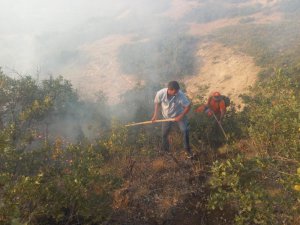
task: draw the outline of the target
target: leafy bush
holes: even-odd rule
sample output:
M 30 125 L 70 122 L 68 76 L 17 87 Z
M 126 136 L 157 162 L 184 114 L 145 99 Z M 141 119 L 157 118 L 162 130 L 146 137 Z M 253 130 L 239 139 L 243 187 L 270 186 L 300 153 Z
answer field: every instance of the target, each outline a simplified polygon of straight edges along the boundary
M 17 79 L 10 78 L 1 73 L 0 78 L 1 87 L 0 92 L 1 97 L 0 112 L 1 125 L 0 136 L 0 197 L 1 201 L 0 208 L 0 218 L 1 224 L 64 224 L 69 223 L 92 224 L 98 224 L 107 219 L 112 214 L 112 193 L 122 182 L 115 169 L 111 170 L 107 165 L 108 161 L 105 157 L 107 140 L 103 138 L 96 146 L 82 136 L 77 138 L 78 144 L 72 144 L 61 135 L 67 120 L 76 121 L 80 118 L 82 122 L 87 124 L 93 122 L 96 127 L 106 115 L 98 109 L 105 105 L 105 98 L 99 96 L 98 101 L 94 104 L 87 102 L 83 103 L 79 101 L 77 94 L 69 82 L 60 77 L 39 82 L 28 76 Z M 50 128 L 58 121 L 60 122 L 59 131 L 54 134 Z M 68 135 L 77 134 L 77 129 L 73 129 Z M 42 133 L 45 123 L 47 130 Z M 91 113 L 87 112 L 92 109 Z
M 227 206 L 229 206 L 236 210 L 235 220 L 236 224 L 297 224 L 300 206 L 299 205 L 299 193 L 295 185 L 299 183 L 299 176 L 295 171 L 300 164 L 300 160 L 299 145 L 300 147 L 298 116 L 299 108 L 296 95 L 299 91 L 299 84 L 279 71 L 272 78 L 260 82 L 252 88 L 253 96 L 244 96 L 246 107 L 244 112 L 246 117 L 248 117 L 248 138 L 250 154 L 249 153 L 223 161 L 216 161 L 212 168 L 212 176 L 210 182 L 213 191 L 210 201 L 209 207 L 213 209 L 217 208 L 222 209 Z M 242 151 L 236 147 L 232 146 L 232 151 Z
M 271 79 L 258 83 L 251 91 L 256 94 L 252 97 L 246 98 L 248 118 L 250 123 L 248 128 L 250 137 L 259 152 L 271 156 L 280 156 L 300 160 L 299 149 L 298 150 L 300 144 L 299 139 L 299 127 L 298 120 L 299 106 L 297 97 L 299 92 L 299 84 L 286 76 L 279 70 Z
M 226 207 L 230 207 L 236 211 L 235 216 L 235 224 L 292 224 L 297 221 L 297 217 L 299 213 L 299 204 L 298 200 L 300 196 L 298 192 L 292 190 L 292 183 L 299 179 L 299 175 L 295 174 L 285 175 L 275 167 L 278 163 L 270 158 L 253 158 L 249 159 L 239 156 L 236 158 L 221 162 L 216 161 L 212 169 L 212 176 L 210 183 L 213 190 L 208 207 L 213 210 L 218 209 L 222 210 Z M 288 182 L 292 178 L 293 182 Z
M 108 218 L 112 211 L 110 207 L 112 203 L 112 191 L 120 185 L 121 180 L 116 176 L 114 172 L 105 167 L 101 148 L 96 148 L 90 145 L 70 145 L 64 148 L 62 140 L 58 139 L 53 146 L 46 146 L 42 149 L 28 152 L 17 152 L 13 149 L 6 148 L 2 149 L 1 156 L 1 162 L 5 162 L 1 169 L 1 198 L 3 203 L 0 208 L 0 216 L 3 224 L 9 224 L 14 219 L 18 219 L 21 223 L 38 224 L 59 224 L 72 223 L 97 224 Z

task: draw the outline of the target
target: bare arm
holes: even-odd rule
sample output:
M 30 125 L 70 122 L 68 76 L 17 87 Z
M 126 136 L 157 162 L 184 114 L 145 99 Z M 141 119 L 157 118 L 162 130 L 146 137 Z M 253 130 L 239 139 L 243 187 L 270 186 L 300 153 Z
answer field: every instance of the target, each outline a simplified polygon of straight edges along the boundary
M 184 111 L 179 115 L 175 118 L 175 122 L 176 120 L 177 122 L 183 119 L 184 116 L 189 112 L 191 108 L 191 104 L 186 107 L 184 107 Z
M 158 116 L 159 108 L 159 104 L 157 103 L 155 103 L 154 111 L 152 119 L 151 119 L 153 123 L 155 120 L 157 120 Z

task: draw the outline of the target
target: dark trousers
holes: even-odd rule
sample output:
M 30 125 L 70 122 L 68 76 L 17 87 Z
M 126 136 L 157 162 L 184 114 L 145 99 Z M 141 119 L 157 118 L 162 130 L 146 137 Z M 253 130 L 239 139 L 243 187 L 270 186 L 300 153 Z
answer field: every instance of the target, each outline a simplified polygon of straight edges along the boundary
M 162 150 L 167 152 L 168 150 L 169 152 L 169 145 L 168 136 L 171 130 L 172 126 L 176 123 L 177 123 L 182 133 L 183 137 L 183 142 L 184 148 L 189 154 L 191 151 L 189 140 L 189 124 L 187 118 L 183 118 L 181 121 L 177 122 L 166 122 L 162 123 Z

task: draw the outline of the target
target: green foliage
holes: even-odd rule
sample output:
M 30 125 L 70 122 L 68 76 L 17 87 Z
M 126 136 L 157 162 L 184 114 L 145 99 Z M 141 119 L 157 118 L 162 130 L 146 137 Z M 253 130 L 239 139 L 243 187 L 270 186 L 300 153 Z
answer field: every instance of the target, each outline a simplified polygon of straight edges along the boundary
M 211 146 L 212 147 L 219 147 L 226 143 L 226 139 L 223 134 L 221 129 L 213 116 L 209 117 L 204 113 L 197 113 L 191 117 L 190 121 L 193 138 L 197 140 L 201 140 L 202 142 Z M 236 140 L 240 139 L 246 135 L 242 131 L 243 129 L 242 124 L 245 122 L 241 115 L 242 114 L 237 113 L 233 105 L 232 107 L 228 108 L 224 118 L 223 117 L 222 126 L 225 131 L 228 138 L 229 138 L 229 142 L 233 142 Z
M 299 84 L 278 71 L 271 79 L 258 83 L 251 91 L 256 94 L 252 97 L 248 97 L 246 101 L 247 105 L 246 109 L 250 124 L 249 129 L 248 128 L 250 137 L 260 153 L 272 156 L 281 156 L 300 160 L 299 147 L 300 146 L 298 117 L 299 109 L 299 103 L 297 97 L 297 93 L 299 90 Z
M 190 114 L 192 150 L 201 156 L 191 162 L 181 158 L 177 151 L 182 145 L 179 133 L 173 133 L 172 149 L 173 157 L 157 155 L 161 140 L 159 126 L 135 127 L 128 129 L 122 125 L 126 120 L 135 121 L 149 120 L 153 111 L 153 98 L 160 85 L 146 82 L 125 93 L 121 103 L 113 108 L 119 116 L 130 115 L 122 121 L 110 120 L 110 111 L 102 92 L 98 93 L 96 102 L 80 101 L 71 84 L 61 78 L 46 80 L 39 84 L 30 78 L 12 79 L 1 74 L 0 105 L 1 109 L 0 154 L 0 224 L 94 224 L 109 223 L 110 218 L 123 213 L 131 216 L 131 221 L 163 221 L 160 210 L 150 215 L 147 202 L 157 206 L 157 202 L 161 202 L 161 209 L 165 209 L 164 204 L 180 209 L 188 207 L 192 213 L 198 213 L 209 217 L 217 212 L 215 221 L 226 221 L 221 218 L 227 211 L 233 214 L 234 222 L 229 215 L 227 221 L 237 224 L 294 224 L 299 219 L 300 177 L 297 170 L 300 166 L 299 145 L 299 80 L 293 75 L 293 71 L 298 71 L 296 67 L 287 73 L 280 70 L 273 73 L 273 77 L 267 77 L 259 82 L 252 88 L 249 96 L 243 96 L 245 107 L 242 112 L 236 111 L 234 103 L 230 106 L 222 123 L 230 141 L 225 141 L 222 132 L 213 119 L 203 114 Z M 82 121 L 86 126 L 75 123 L 82 131 L 75 139 L 78 144 L 72 144 L 61 137 L 51 140 L 36 141 L 39 129 L 45 122 L 60 122 L 59 128 L 65 127 L 63 122 L 71 118 Z M 204 103 L 204 97 L 207 87 L 199 88 L 198 104 Z M 91 141 L 85 137 L 86 129 L 95 134 L 95 141 Z M 201 203 L 197 198 L 195 203 L 188 198 L 195 198 L 195 194 L 201 195 Z M 168 187 L 174 191 L 171 197 L 163 187 Z M 215 151 L 221 145 L 227 152 Z M 173 182 L 177 182 L 175 192 Z M 167 211 L 162 215 L 167 218 Z M 134 167 L 137 160 L 140 164 Z M 135 182 L 134 177 L 141 180 Z M 181 189 L 183 184 L 186 189 Z
M 71 107 L 78 102 L 77 95 L 72 88 L 71 84 L 67 81 L 60 77 L 56 79 L 51 78 L 48 80 L 44 80 L 41 85 L 30 76 L 21 77 L 20 79 L 13 79 L 1 73 L 0 78 L 1 87 L 0 94 L 1 98 L 0 107 L 0 120 L 3 128 L 13 128 L 9 130 L 15 134 L 10 135 L 15 146 L 22 147 L 24 141 L 27 142 L 31 142 L 32 138 L 27 138 L 36 132 L 36 127 L 40 126 L 45 119 L 53 119 L 54 116 L 63 116 L 69 109 L 71 112 Z
M 210 200 L 209 208 L 214 209 L 219 209 L 223 210 L 224 208 L 229 206 L 236 210 L 235 220 L 236 224 L 274 224 L 274 219 L 271 210 L 272 203 L 269 198 L 268 194 L 261 181 L 265 177 L 263 176 L 264 164 L 258 159 L 253 159 L 248 161 L 238 156 L 236 159 L 228 160 L 224 162 L 215 162 L 212 168 L 212 178 L 210 182 L 213 189 L 213 194 Z
M 106 143 L 104 138 L 97 146 L 93 145 L 82 136 L 77 145 L 71 144 L 62 137 L 51 139 L 47 137 L 54 134 L 48 129 L 48 125 L 52 126 L 58 121 L 62 121 L 58 127 L 61 131 L 64 125 L 71 126 L 64 121 L 75 121 L 81 119 L 81 123 L 87 124 L 92 123 L 97 128 L 89 130 L 94 131 L 98 129 L 98 125 L 109 126 L 109 122 L 102 124 L 107 112 L 103 109 L 106 105 L 105 96 L 100 94 L 96 103 L 88 102 L 79 102 L 77 94 L 70 83 L 61 77 L 54 79 L 44 80 L 40 83 L 28 76 L 17 79 L 10 78 L 1 73 L 0 78 L 1 89 L 0 114 L 1 127 L 0 134 L 0 197 L 1 201 L 0 208 L 0 224 L 64 224 L 68 223 L 93 224 L 98 224 L 106 220 L 112 214 L 112 191 L 121 184 L 121 178 L 109 166 L 105 166 L 107 162 L 104 158 L 106 149 L 105 148 Z M 45 123 L 47 125 L 46 136 L 40 134 Z M 78 131 L 74 129 L 69 135 Z M 59 136 L 59 132 L 54 135 Z
M 159 145 L 160 141 L 161 141 L 160 132 L 161 127 L 156 125 L 151 125 L 148 127 L 132 127 L 128 129 L 122 124 L 116 120 L 112 120 L 111 130 L 110 131 L 105 139 L 105 149 L 107 149 L 109 153 L 107 156 L 112 156 L 115 158 L 131 157 L 135 155 L 141 155 L 148 156 L 155 155 Z
M 59 77 L 55 79 L 51 77 L 47 80 L 43 80 L 41 85 L 42 95 L 44 98 L 48 98 L 52 100 L 53 102 L 53 108 L 55 112 L 55 114 L 61 114 L 65 113 L 69 110 L 70 111 L 72 111 L 78 101 L 78 96 L 74 89 L 73 88 L 71 82 L 62 78 L 64 77 L 59 76 Z
M 98 224 L 107 219 L 112 212 L 111 206 L 112 200 L 112 191 L 120 185 L 121 180 L 116 176 L 114 171 L 105 168 L 101 149 L 93 147 L 92 145 L 70 145 L 64 148 L 62 140 L 58 139 L 53 146 L 47 146 L 42 149 L 29 152 L 16 152 L 12 150 L 3 150 L 6 152 L 1 152 L 1 161 L 7 162 L 2 166 L 0 175 L 1 197 L 3 203 L 0 207 L 0 216 L 2 224 L 9 224 L 14 219 L 31 224 L 60 224 L 64 223 Z
M 226 139 L 214 117 L 213 116 L 209 117 L 204 112 L 200 113 L 193 113 L 199 106 L 207 103 L 207 99 L 204 97 L 206 94 L 209 87 L 207 86 L 200 86 L 198 89 L 198 95 L 192 100 L 197 103 L 193 107 L 192 112 L 190 115 L 190 123 L 192 132 L 193 140 L 201 140 L 201 142 L 214 148 L 219 147 L 223 144 L 226 143 Z M 246 121 L 245 116 L 237 112 L 235 104 L 232 101 L 230 107 L 227 107 L 227 111 L 224 117 L 222 122 L 222 126 L 226 132 L 227 137 L 229 138 L 229 142 L 233 142 L 236 140 L 243 138 L 246 134 L 246 132 L 244 132 L 243 125 Z
M 6 129 L 10 129 L 11 135 L 11 139 L 14 145 L 19 149 L 26 148 L 31 148 L 26 144 L 35 145 L 45 141 L 53 141 L 56 136 L 63 136 L 73 141 L 78 138 L 81 139 L 86 136 L 94 138 L 109 127 L 109 123 L 110 113 L 106 101 L 106 96 L 99 92 L 95 101 L 80 101 L 76 92 L 71 83 L 60 76 L 56 78 L 51 77 L 40 82 L 29 76 L 23 77 L 19 79 L 13 79 L 1 73 L 0 80 L 1 87 L 0 92 L 1 99 L 0 104 L 0 127 Z
M 288 180 L 298 179 L 299 182 L 299 177 L 295 174 L 283 174 L 273 166 L 279 163 L 269 158 L 253 158 L 249 159 L 239 156 L 223 162 L 216 161 L 212 168 L 212 176 L 210 183 L 213 190 L 208 207 L 211 209 L 224 209 L 224 207 L 230 207 L 236 211 L 235 224 L 290 224 L 296 219 L 299 212 L 299 204 L 298 200 L 300 196 L 297 192 L 291 190 L 291 182 Z
M 229 207 L 236 211 L 235 220 L 236 224 L 294 224 L 299 214 L 299 193 L 297 189 L 300 179 L 299 175 L 295 172 L 300 163 L 300 159 L 299 146 L 300 146 L 298 117 L 299 107 L 297 96 L 299 89 L 298 83 L 294 80 L 286 76 L 279 70 L 273 77 L 257 83 L 251 90 L 252 96 L 244 96 L 246 107 L 242 114 L 242 118 L 248 118 L 247 123 L 248 142 L 250 143 L 250 148 L 243 151 L 251 153 L 223 161 L 216 161 L 212 168 L 212 176 L 210 182 L 213 191 L 210 199 L 209 208 L 214 210 Z M 241 151 L 236 147 L 232 147 L 234 151 Z

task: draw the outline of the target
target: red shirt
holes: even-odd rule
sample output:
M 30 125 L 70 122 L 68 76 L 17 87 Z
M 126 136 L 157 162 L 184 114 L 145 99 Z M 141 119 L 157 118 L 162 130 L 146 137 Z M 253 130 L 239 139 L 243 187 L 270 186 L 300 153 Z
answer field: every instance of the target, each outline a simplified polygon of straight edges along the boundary
M 216 114 L 221 114 L 221 110 L 223 110 L 225 113 L 226 109 L 226 108 L 224 100 L 217 101 L 213 98 L 215 97 L 211 97 L 208 102 L 208 105 L 211 110 Z

